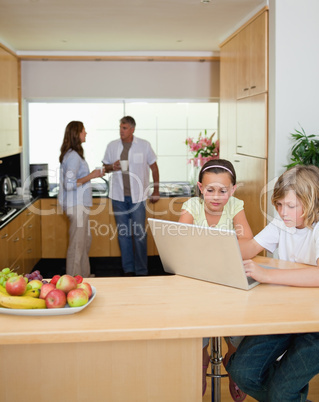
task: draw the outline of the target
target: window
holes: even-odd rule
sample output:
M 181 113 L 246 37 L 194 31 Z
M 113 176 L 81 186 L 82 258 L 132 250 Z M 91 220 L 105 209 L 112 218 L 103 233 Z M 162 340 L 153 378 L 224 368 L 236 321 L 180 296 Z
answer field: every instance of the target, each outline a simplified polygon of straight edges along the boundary
M 125 115 L 131 115 L 136 121 L 136 128 L 135 135 L 149 141 L 157 155 L 161 181 L 188 181 L 189 169 L 187 162 L 189 157 L 185 143 L 186 137 L 196 137 L 206 129 L 209 133 L 218 132 L 218 122 L 219 106 L 218 102 L 197 101 L 181 102 L 164 101 L 160 102 L 146 101 L 124 101 L 112 102 L 105 101 L 101 102 L 80 102 L 56 103 L 32 102 L 28 103 L 29 118 L 29 164 L 48 163 L 50 174 L 49 180 L 51 184 L 58 182 L 59 156 L 65 128 L 68 123 L 73 120 L 79 120 L 83 122 L 87 132 L 86 142 L 83 146 L 86 159 L 91 169 L 100 166 L 107 145 L 110 141 L 119 138 L 119 120 Z

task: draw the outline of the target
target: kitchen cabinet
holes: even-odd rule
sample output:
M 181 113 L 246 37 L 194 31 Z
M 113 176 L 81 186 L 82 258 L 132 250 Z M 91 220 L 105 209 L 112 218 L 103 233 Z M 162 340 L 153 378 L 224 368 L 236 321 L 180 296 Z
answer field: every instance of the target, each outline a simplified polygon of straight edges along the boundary
M 223 45 L 220 54 L 220 156 L 226 159 L 230 159 L 230 156 L 237 152 L 236 145 L 236 133 L 237 125 L 236 121 L 237 99 L 237 45 L 238 39 L 236 35 L 234 38 Z
M 238 41 L 237 62 L 238 66 L 237 71 L 237 98 L 240 98 L 258 94 L 268 91 L 268 76 L 267 72 L 268 66 L 268 12 L 263 12 L 238 33 Z
M 29 273 L 41 257 L 40 218 L 40 202 L 37 201 L 6 225 L 0 232 L 0 268 L 8 267 L 16 271 L 18 274 Z
M 1 247 L 1 269 L 5 267 L 13 268 L 15 265 L 15 261 L 19 258 L 22 253 L 23 248 L 22 247 L 23 240 L 22 237 L 21 217 L 19 216 L 8 224 L 0 231 Z M 21 268 L 20 266 L 17 268 Z
M 244 200 L 246 214 L 254 234 L 258 233 L 266 225 L 266 195 L 262 192 L 267 188 L 268 128 L 268 67 L 267 63 L 268 43 L 268 9 L 264 8 L 242 28 L 221 44 L 220 61 L 220 129 L 221 157 L 230 160 L 233 164 L 236 171 L 238 184 L 235 196 Z M 256 77 L 255 66 L 258 71 L 259 84 L 252 84 Z M 249 88 L 246 92 L 242 88 Z
M 244 201 L 244 208 L 246 216 L 254 235 L 258 233 L 266 226 L 267 208 L 267 188 L 266 181 L 267 177 L 266 172 L 267 162 L 265 159 L 241 155 L 236 154 L 233 158 L 233 163 L 237 177 L 237 188 L 235 194 L 236 197 Z
M 92 242 L 89 257 L 120 257 L 121 253 L 119 248 L 115 218 L 113 214 L 111 200 L 104 198 L 94 198 L 90 219 L 90 228 L 92 236 Z M 41 199 L 41 228 L 42 250 L 42 258 L 66 258 L 68 243 L 68 220 L 58 204 L 57 199 Z M 146 219 L 148 256 L 158 255 L 155 245 L 153 237 L 147 223 L 149 217 L 160 219 L 177 221 L 182 204 L 189 197 L 175 197 L 173 198 L 161 198 L 157 203 L 153 204 L 148 200 L 146 206 Z
M 2 47 L 0 45 L 0 157 L 4 157 L 18 153 L 22 151 L 22 147 L 19 130 L 20 123 L 19 110 L 19 73 L 20 71 L 18 58 Z
M 94 198 L 90 216 L 89 226 L 91 233 L 92 237 L 92 241 L 89 256 L 94 257 L 101 257 L 110 255 L 110 240 L 112 236 L 113 232 L 110 223 L 110 215 L 109 211 L 110 205 L 110 200 L 105 198 L 99 198 L 101 199 Z
M 268 112 L 268 98 L 267 93 L 260 94 L 237 100 L 237 113 L 236 148 L 237 154 L 243 154 L 263 158 L 267 158 L 268 118 L 267 114 Z
M 183 203 L 189 199 L 189 197 L 172 197 L 170 198 L 161 198 L 158 202 L 154 204 L 153 216 L 152 217 L 156 219 L 166 220 L 173 221 L 178 221 Z M 150 232 L 148 236 L 152 239 L 153 251 L 153 255 L 157 255 L 159 254 L 152 234 Z
M 63 212 L 56 199 L 41 199 L 41 232 L 42 254 L 42 258 L 66 258 L 68 243 L 68 227 L 69 223 L 67 217 Z
M 23 263 L 24 273 L 31 272 L 33 268 L 40 259 L 41 257 L 41 204 L 39 199 L 32 206 L 22 213 L 23 229 Z

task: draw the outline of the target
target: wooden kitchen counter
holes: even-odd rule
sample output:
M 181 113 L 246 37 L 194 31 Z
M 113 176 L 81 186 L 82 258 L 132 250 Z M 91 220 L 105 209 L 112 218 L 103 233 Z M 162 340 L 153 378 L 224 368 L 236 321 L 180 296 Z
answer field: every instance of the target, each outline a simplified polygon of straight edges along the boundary
M 155 277 L 95 278 L 88 281 L 97 288 L 96 299 L 80 313 L 65 316 L 33 317 L 0 315 L 0 354 L 3 363 L 0 367 L 0 385 L 7 390 L 3 401 L 30 400 L 53 401 L 81 401 L 87 400 L 121 402 L 127 399 L 139 402 L 199 401 L 201 397 L 201 377 L 202 337 L 236 335 L 306 332 L 319 331 L 319 308 L 315 302 L 319 297 L 319 288 L 299 288 L 271 285 L 260 285 L 249 291 L 245 291 L 178 276 L 159 276 Z M 299 265 L 258 257 L 261 262 L 271 261 L 274 266 L 295 267 Z M 7 384 L 20 384 L 15 387 Z

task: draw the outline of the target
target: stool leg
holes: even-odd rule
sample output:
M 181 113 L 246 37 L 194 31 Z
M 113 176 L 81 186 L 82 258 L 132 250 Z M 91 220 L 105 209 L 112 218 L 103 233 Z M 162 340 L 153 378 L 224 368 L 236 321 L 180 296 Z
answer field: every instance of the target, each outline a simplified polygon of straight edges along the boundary
M 211 368 L 212 374 L 210 375 L 211 379 L 212 393 L 212 402 L 221 402 L 221 378 L 228 375 L 221 375 L 221 366 L 223 358 L 222 355 L 221 337 L 212 337 L 211 340 L 211 358 L 210 360 L 211 364 Z

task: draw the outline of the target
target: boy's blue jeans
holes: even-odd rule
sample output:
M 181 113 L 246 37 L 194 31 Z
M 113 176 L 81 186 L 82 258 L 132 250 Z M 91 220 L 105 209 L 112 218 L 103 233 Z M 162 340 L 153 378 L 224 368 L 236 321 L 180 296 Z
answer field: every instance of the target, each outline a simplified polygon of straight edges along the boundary
M 229 373 L 240 389 L 246 393 L 259 401 L 276 402 L 301 402 L 306 401 L 308 392 L 308 383 L 315 375 L 319 373 L 319 333 L 294 334 L 255 336 L 245 337 L 229 361 L 226 368 Z M 278 362 L 277 359 L 284 353 L 285 353 Z
M 125 273 L 131 272 L 137 275 L 148 275 L 147 262 L 147 236 L 145 228 L 145 221 L 146 215 L 145 206 L 145 202 L 133 203 L 131 197 L 125 195 L 124 202 L 112 200 L 112 205 L 117 225 L 118 237 L 121 253 L 122 267 Z

